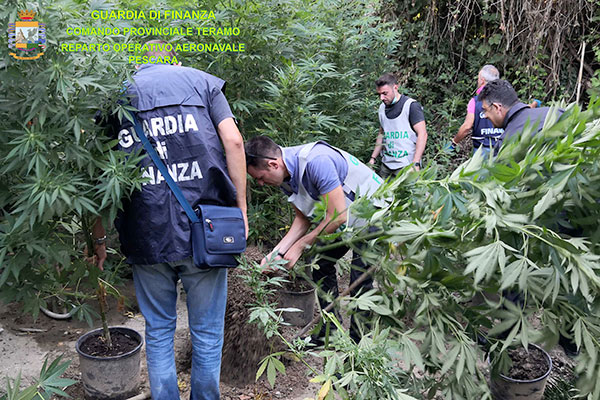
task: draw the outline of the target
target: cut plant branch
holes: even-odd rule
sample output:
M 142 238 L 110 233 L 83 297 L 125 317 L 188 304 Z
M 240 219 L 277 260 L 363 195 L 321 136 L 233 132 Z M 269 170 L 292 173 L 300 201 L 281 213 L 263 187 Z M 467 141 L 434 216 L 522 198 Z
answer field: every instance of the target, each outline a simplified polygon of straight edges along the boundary
M 340 299 L 348 295 L 370 276 L 374 273 L 378 266 L 374 265 L 364 272 L 347 288 L 336 298 L 327 306 L 321 312 L 328 312 L 332 310 L 335 306 L 339 305 Z M 292 341 L 305 335 L 311 328 L 315 324 L 321 319 L 321 315 L 319 314 L 298 332 L 293 336 Z

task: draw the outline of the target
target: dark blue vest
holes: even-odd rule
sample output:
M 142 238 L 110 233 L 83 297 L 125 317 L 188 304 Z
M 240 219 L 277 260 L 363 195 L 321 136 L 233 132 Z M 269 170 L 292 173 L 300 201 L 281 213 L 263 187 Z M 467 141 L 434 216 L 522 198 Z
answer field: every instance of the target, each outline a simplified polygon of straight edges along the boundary
M 482 102 L 478 100 L 478 96 L 475 96 L 475 116 L 472 134 L 473 148 L 476 149 L 482 146 L 489 147 L 494 147 L 500 138 L 503 132 L 503 128 L 495 128 L 490 120 L 484 117 L 484 114 L 482 106 Z
M 134 83 L 128 86 L 128 94 L 132 95 L 131 104 L 139 110 L 138 117 L 147 136 L 192 207 L 200 204 L 235 205 L 235 188 L 228 175 L 222 146 L 210 114 L 211 98 L 225 86 L 223 80 L 195 69 L 166 65 L 144 65 L 134 76 Z M 159 171 L 147 155 L 140 163 L 148 180 L 140 191 L 136 191 L 125 205 L 115 224 L 119 232 L 122 249 L 129 263 L 148 264 L 180 260 L 191 256 L 189 220 Z M 126 152 L 144 151 L 131 123 L 124 119 L 118 132 L 119 148 Z

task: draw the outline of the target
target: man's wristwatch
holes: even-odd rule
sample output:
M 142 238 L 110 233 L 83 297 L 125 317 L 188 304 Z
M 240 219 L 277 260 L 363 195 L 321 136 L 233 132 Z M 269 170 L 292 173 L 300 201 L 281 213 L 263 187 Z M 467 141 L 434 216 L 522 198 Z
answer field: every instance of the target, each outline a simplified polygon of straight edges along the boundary
M 106 244 L 105 243 L 107 239 L 107 236 L 105 235 L 99 238 L 94 239 L 94 243 L 98 245 Z
M 414 162 L 413 165 L 418 167 L 421 168 L 422 168 L 422 162 L 420 161 L 416 161 L 418 162 Z

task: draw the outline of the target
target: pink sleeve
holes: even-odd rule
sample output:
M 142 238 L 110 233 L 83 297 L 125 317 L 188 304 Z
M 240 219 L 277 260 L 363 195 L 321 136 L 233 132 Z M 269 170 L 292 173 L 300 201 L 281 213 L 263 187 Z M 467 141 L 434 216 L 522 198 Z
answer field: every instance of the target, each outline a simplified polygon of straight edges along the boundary
M 473 98 L 472 97 L 468 104 L 467 109 L 467 113 L 470 114 L 474 114 L 475 112 L 475 99 Z

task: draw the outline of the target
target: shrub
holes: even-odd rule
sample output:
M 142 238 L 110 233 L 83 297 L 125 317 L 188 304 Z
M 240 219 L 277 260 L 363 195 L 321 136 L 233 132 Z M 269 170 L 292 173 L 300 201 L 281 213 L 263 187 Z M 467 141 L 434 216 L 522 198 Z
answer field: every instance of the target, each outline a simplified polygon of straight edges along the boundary
M 36 18 L 51 27 L 48 31 L 48 47 L 44 56 L 34 62 L 13 60 L 4 50 L 0 69 L 1 107 L 3 117 L 0 121 L 0 157 L 3 161 L 0 170 L 0 285 L 3 301 L 22 301 L 25 309 L 37 315 L 40 306 L 46 307 L 49 296 L 56 295 L 72 304 L 80 304 L 88 296 L 83 290 L 87 281 L 96 286 L 99 271 L 84 259 L 84 248 L 90 244 L 90 228 L 97 217 L 104 218 L 105 223 L 114 219 L 123 199 L 141 184 L 141 175 L 135 157 L 126 158 L 124 154 L 113 150 L 113 145 L 96 124 L 94 118 L 102 103 L 114 103 L 131 68 L 119 54 L 110 52 L 76 53 L 60 52 L 57 44 L 74 39 L 66 34 L 66 26 L 91 25 L 89 6 L 81 5 L 70 9 L 59 3 L 41 7 Z M 104 281 L 114 281 L 119 262 L 117 258 L 116 264 L 109 262 L 101 275 Z M 18 5 L 14 2 L 0 13 L 1 23 L 5 26 Z M 81 306 L 78 315 L 91 321 L 91 309 Z M 91 42 L 97 38 L 81 36 L 77 40 Z M 5 36 L 0 41 L 4 49 L 8 49 Z

